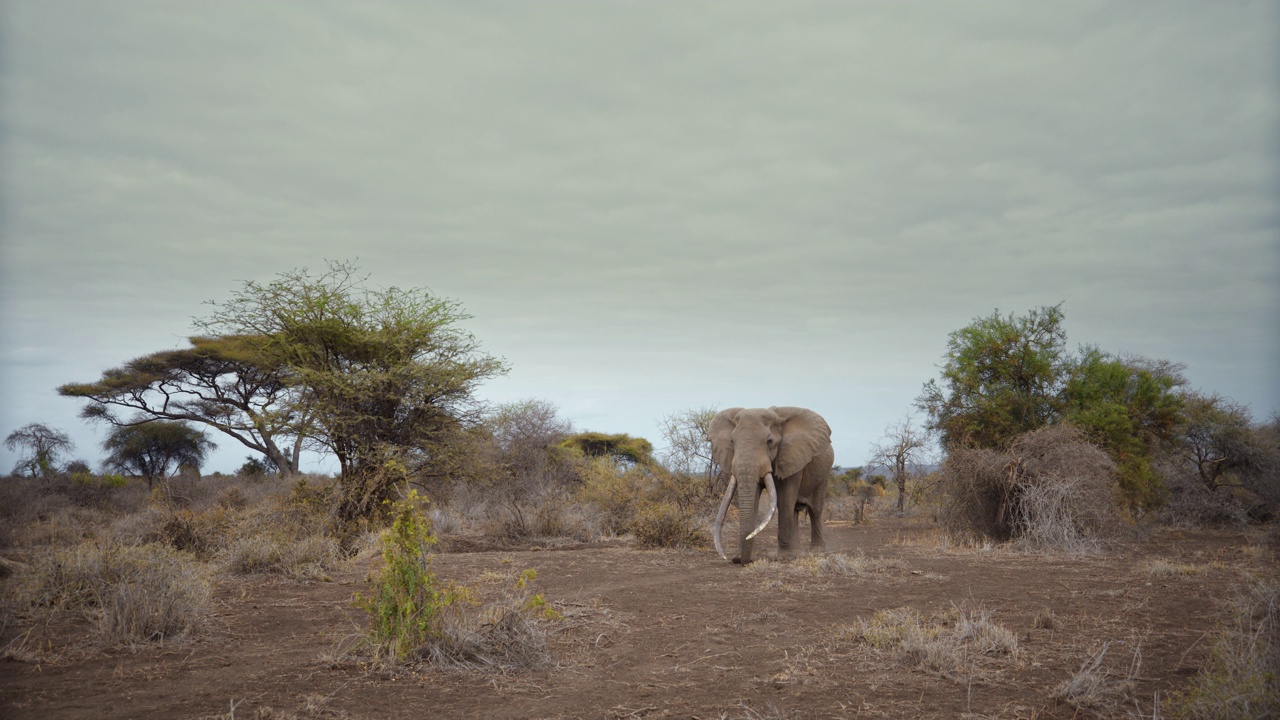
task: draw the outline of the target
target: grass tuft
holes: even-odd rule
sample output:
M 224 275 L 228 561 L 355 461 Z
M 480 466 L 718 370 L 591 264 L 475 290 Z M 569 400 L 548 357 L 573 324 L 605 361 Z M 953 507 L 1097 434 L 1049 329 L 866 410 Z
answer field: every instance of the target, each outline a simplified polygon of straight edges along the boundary
M 893 652 L 896 663 L 908 667 L 919 667 L 952 679 L 979 657 L 1016 656 L 1018 652 L 1017 635 L 992 621 L 989 612 L 982 608 L 967 611 L 957 608 L 942 617 L 926 622 L 915 609 L 905 607 L 879 611 L 868 620 L 859 620 L 856 624 L 841 631 L 839 635 L 880 651 Z
M 1135 681 L 1141 669 L 1141 657 L 1140 648 L 1136 648 L 1125 672 L 1117 672 L 1104 662 L 1110 648 L 1111 642 L 1105 642 L 1083 662 L 1079 669 L 1067 680 L 1058 686 L 1052 695 L 1053 699 L 1070 705 L 1075 708 L 1099 712 L 1115 712 L 1132 697 Z

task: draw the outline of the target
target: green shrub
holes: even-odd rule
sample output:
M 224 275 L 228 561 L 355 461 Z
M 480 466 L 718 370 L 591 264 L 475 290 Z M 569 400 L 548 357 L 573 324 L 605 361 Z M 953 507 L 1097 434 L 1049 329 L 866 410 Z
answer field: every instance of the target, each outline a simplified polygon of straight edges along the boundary
M 411 491 L 408 497 L 392 505 L 393 526 L 382 536 L 383 563 L 371 580 L 372 591 L 368 596 L 357 594 L 357 604 L 370 614 L 370 627 L 363 643 L 378 659 L 393 663 L 417 660 L 476 669 L 504 669 L 542 667 L 551 657 L 539 622 L 558 617 L 541 595 L 532 592 L 531 585 L 537 572 L 524 570 L 512 589 L 497 601 L 480 606 L 474 589 L 440 582 L 430 570 L 429 548 L 437 543 L 416 491 Z
M 420 501 L 416 491 L 411 491 L 407 498 L 394 504 L 392 525 L 382 538 L 383 564 L 372 580 L 373 590 L 370 596 L 357 595 L 357 604 L 370 614 L 371 624 L 365 642 L 377 656 L 396 662 L 403 661 L 422 651 L 433 635 L 437 618 L 444 609 L 456 603 L 471 602 L 473 598 L 467 589 L 441 584 L 430 570 L 429 548 L 437 543 L 437 539 L 431 532 L 430 523 L 419 506 Z

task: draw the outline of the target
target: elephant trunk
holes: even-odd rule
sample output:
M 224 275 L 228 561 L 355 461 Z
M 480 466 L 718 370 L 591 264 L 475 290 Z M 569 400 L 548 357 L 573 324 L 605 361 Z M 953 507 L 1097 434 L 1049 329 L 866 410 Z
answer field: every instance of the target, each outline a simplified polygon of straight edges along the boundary
M 752 562 L 753 539 L 768 523 L 777 509 L 777 493 L 772 472 L 768 472 L 764 478 L 765 487 L 761 488 L 759 483 L 746 482 L 745 487 L 740 487 L 737 496 L 737 504 L 739 511 L 739 553 L 737 561 L 744 565 Z M 770 511 L 758 525 L 755 522 L 759 515 L 759 500 L 762 490 L 768 490 L 770 498 Z

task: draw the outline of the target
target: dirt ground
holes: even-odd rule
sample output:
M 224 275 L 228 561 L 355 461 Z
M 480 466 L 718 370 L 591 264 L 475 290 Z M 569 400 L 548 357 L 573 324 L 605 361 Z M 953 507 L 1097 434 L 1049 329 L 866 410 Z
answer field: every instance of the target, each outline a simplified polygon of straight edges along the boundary
M 27 661 L 0 662 L 0 716 L 7 718 L 403 718 L 784 718 L 921 717 L 1072 718 L 1094 714 L 1054 700 L 1053 694 L 1103 643 L 1111 643 L 1101 664 L 1119 681 L 1141 657 L 1126 710 L 1151 715 L 1153 698 L 1185 684 L 1206 659 L 1217 612 L 1246 568 L 1266 568 L 1275 558 L 1241 533 L 1162 531 L 1102 557 L 1075 558 L 950 548 L 937 542 L 924 522 L 882 520 L 871 526 L 834 525 L 829 532 L 830 551 L 865 558 L 871 571 L 860 577 L 794 575 L 778 563 L 750 570 L 721 561 L 713 551 L 642 551 L 619 546 L 453 552 L 435 558 L 437 575 L 469 584 L 537 569 L 537 589 L 566 616 L 552 624 L 557 666 L 550 670 L 499 675 L 425 669 L 387 674 L 342 657 L 363 620 L 350 601 L 364 585 L 370 561 L 354 562 L 329 582 L 303 583 L 263 577 L 221 583 L 213 631 L 181 645 L 110 652 L 73 642 L 87 631 L 83 624 L 44 629 L 44 646 L 29 650 Z M 1013 655 L 967 657 L 958 670 L 938 673 L 857 641 L 841 630 L 884 609 L 914 607 L 927 619 L 960 609 L 986 609 L 992 620 L 1017 634 L 1019 650 Z M 1152 573 L 1155 558 L 1192 566 L 1186 573 Z M 1127 711 L 1113 706 L 1096 713 L 1105 717 Z

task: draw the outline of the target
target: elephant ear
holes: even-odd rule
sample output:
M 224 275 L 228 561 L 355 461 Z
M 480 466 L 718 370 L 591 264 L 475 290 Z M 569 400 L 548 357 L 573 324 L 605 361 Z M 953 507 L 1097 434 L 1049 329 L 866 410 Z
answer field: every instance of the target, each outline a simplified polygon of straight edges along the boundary
M 825 420 L 815 412 L 804 408 L 790 407 L 774 407 L 770 409 L 782 419 L 782 439 L 775 461 L 775 473 L 780 478 L 787 478 L 801 471 L 812 459 L 816 454 L 831 445 L 831 431 Z
M 713 418 L 708 427 L 708 435 L 712 445 L 712 459 L 720 467 L 722 472 L 727 474 L 732 463 L 733 453 L 731 439 L 731 434 L 737 423 L 737 415 L 744 409 L 739 407 L 722 410 Z

